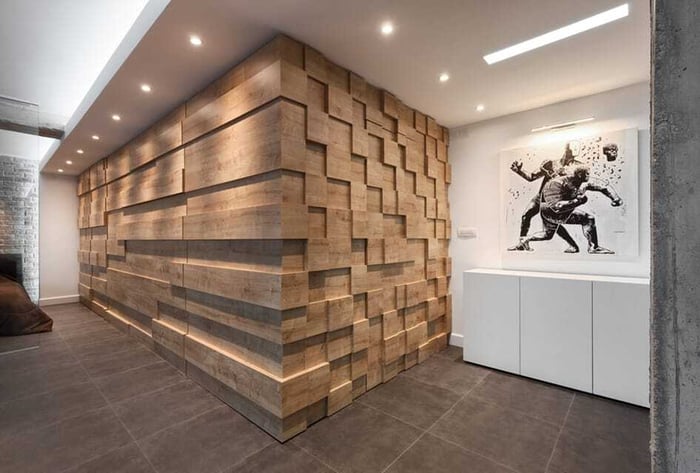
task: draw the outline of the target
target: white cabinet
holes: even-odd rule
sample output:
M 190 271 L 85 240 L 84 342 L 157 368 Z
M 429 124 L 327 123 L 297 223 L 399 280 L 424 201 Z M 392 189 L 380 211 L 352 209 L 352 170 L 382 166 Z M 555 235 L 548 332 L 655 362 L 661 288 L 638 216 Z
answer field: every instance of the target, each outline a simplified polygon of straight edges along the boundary
M 600 395 L 649 407 L 649 327 L 650 293 L 648 284 L 631 284 L 593 281 L 593 392 Z
M 647 279 L 480 269 L 464 272 L 464 360 L 564 386 L 644 406 L 649 406 L 649 283 Z
M 518 276 L 493 274 L 472 274 L 466 273 L 464 281 L 464 300 L 467 307 L 465 323 L 464 354 L 465 358 L 476 363 L 513 373 L 520 373 L 519 339 L 520 335 L 519 280 Z
M 531 277 L 521 278 L 521 375 L 588 392 L 592 392 L 592 342 L 591 283 L 587 281 Z

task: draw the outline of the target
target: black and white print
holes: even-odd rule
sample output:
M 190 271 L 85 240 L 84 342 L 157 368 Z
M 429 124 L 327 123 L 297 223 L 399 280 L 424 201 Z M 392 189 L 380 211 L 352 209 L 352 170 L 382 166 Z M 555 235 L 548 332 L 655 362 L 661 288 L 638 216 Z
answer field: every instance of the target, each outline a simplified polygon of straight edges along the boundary
M 501 223 L 501 246 L 504 258 L 591 259 L 607 260 L 611 258 L 636 256 L 638 251 L 637 129 L 632 129 L 583 137 L 578 137 L 501 152 L 501 172 L 503 216 Z

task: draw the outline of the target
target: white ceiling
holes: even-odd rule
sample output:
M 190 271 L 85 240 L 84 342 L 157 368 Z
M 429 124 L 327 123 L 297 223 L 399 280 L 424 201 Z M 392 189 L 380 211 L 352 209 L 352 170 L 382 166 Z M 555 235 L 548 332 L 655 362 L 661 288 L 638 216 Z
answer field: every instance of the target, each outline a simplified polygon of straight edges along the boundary
M 485 65 L 483 55 L 619 5 L 623 0 L 589 0 L 585 2 L 569 0 L 251 0 L 172 0 L 85 113 L 74 119 L 75 125 L 45 166 L 47 172 L 55 171 L 67 158 L 77 162 L 66 172 L 76 173 L 114 150 L 156 119 L 216 78 L 280 31 L 316 47 L 330 59 L 364 76 L 369 81 L 393 92 L 406 103 L 435 117 L 443 125 L 453 127 L 649 80 L 649 1 L 630 0 L 630 17 L 495 65 Z M 379 24 L 386 19 L 395 22 L 395 33 L 386 39 L 378 33 Z M 186 40 L 190 33 L 200 34 L 205 45 L 193 49 Z M 153 93 L 147 96 L 137 89 L 144 80 L 153 86 Z M 446 70 L 452 78 L 446 83 L 438 83 L 437 76 Z M 46 84 L 54 95 L 63 93 L 58 84 Z M 61 63 L 45 54 L 42 59 L 61 69 Z M 124 118 L 117 124 L 108 117 L 117 112 Z M 478 102 L 487 105 L 483 114 L 474 111 Z M 97 143 L 88 138 L 95 132 L 103 138 Z M 76 148 L 85 148 L 86 154 L 78 160 Z M 12 77 L 24 75 L 22 71 L 7 74 Z
M 19 99 L 39 105 L 42 116 L 50 116 L 52 121 L 65 124 L 72 115 L 143 8 L 148 0 L 1 0 L 0 5 L 0 90 L 0 95 Z M 41 157 L 54 140 L 7 132 L 0 132 L 0 152 L 29 157 Z

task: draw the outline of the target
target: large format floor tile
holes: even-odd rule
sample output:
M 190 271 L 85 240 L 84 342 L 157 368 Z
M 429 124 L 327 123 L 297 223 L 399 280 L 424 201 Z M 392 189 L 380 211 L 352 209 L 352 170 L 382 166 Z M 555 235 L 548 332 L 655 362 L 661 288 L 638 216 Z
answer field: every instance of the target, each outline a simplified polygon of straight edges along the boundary
M 112 375 L 95 379 L 96 385 L 104 395 L 110 402 L 118 402 L 127 398 L 157 390 L 174 384 L 183 381 L 184 378 L 182 374 L 165 361 L 158 361 L 151 364 L 135 368 Z
M 569 428 L 565 428 L 560 437 L 550 464 L 549 473 L 651 473 L 649 450 L 643 444 L 635 447 L 624 445 L 609 439 L 598 436 L 591 432 L 579 431 Z
M 650 436 L 649 410 L 602 398 L 584 394 L 577 394 L 572 405 L 571 410 L 567 419 L 566 426 L 584 432 L 589 432 L 598 437 L 609 439 L 625 446 L 639 446 L 648 447 Z
M 387 471 L 391 473 L 501 473 L 513 473 L 513 470 L 498 464 L 484 457 L 468 451 L 431 435 L 426 434 L 398 459 Z
M 431 429 L 431 433 L 510 467 L 523 473 L 543 473 L 553 449 L 560 429 L 556 426 L 514 410 L 477 398 L 467 397 Z
M 450 390 L 458 394 L 462 395 L 471 390 L 485 378 L 491 371 L 476 365 L 466 363 L 460 360 L 455 360 L 442 356 L 434 356 L 423 363 L 413 367 L 402 375 L 409 376 L 422 382 Z
M 282 444 L 276 442 L 246 459 L 240 464 L 225 472 L 228 473 L 334 473 L 331 469 L 309 454 L 302 450 L 288 443 Z
M 307 451 L 340 473 L 367 473 L 380 472 L 385 468 L 421 434 L 420 430 L 369 407 L 355 403 L 330 417 L 319 422 L 291 440 L 292 444 Z
M 106 403 L 103 397 L 91 382 L 83 382 L 54 390 L 46 393 L 30 396 L 0 404 L 0 441 L 6 440 L 12 436 L 16 436 L 30 430 L 82 414 L 94 409 L 104 407 Z
M 77 361 L 67 360 L 63 363 L 39 367 L 32 369 L 12 372 L 0 377 L 0 403 L 20 398 L 43 393 L 74 384 L 88 381 L 87 373 Z
M 527 414 L 558 425 L 563 423 L 575 394 L 569 390 L 544 383 L 517 376 L 496 372 L 491 374 L 479 385 L 475 388 L 471 395 Z
M 250 422 L 227 406 L 221 407 L 182 423 L 178 424 L 139 441 L 140 447 L 156 470 L 160 473 L 185 473 L 218 472 L 236 465 L 243 459 L 261 450 L 276 441 Z
M 65 472 L 66 473 L 155 473 L 155 471 L 143 455 L 138 447 L 135 443 L 131 443 L 124 446 L 92 459 L 80 465 Z
M 139 439 L 155 433 L 172 425 L 206 412 L 222 405 L 220 401 L 190 380 L 183 380 L 182 382 L 148 393 L 130 398 L 113 406 L 115 411 L 135 439 Z
M 361 397 L 358 402 L 373 407 L 421 429 L 427 429 L 442 415 L 459 400 L 460 395 L 446 389 L 424 383 L 406 376 L 398 376 L 387 383 L 378 386 Z
M 131 438 L 108 406 L 37 430 L 33 430 L 26 434 L 13 437 L 8 441 L 0 443 L 0 455 L 3 471 L 29 473 L 54 473 L 77 465 L 97 456 L 130 442 Z
M 134 346 L 127 350 L 114 353 L 106 352 L 99 355 L 82 358 L 81 362 L 90 376 L 96 378 L 110 375 L 162 361 L 158 355 L 142 346 Z

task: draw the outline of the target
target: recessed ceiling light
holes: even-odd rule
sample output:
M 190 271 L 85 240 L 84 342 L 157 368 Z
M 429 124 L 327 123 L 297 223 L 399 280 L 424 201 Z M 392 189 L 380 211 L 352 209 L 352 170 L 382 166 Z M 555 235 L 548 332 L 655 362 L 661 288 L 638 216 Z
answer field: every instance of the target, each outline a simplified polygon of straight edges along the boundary
M 629 15 L 629 4 L 624 4 L 601 13 L 560 28 L 525 41 L 484 56 L 484 60 L 490 65 L 533 50 L 589 30 L 625 17 Z
M 531 130 L 532 133 L 543 131 L 561 130 L 562 129 L 570 128 L 578 124 L 583 123 L 589 122 L 595 120 L 595 117 L 589 117 L 584 119 L 574 120 L 569 122 L 565 122 L 552 125 L 547 125 L 535 128 Z
M 112 117 L 113 120 L 116 121 L 120 121 L 121 119 L 120 115 L 116 114 L 113 114 Z
M 66 162 L 67 165 L 71 165 L 73 164 L 72 161 L 68 160 Z
M 478 104 L 476 107 L 476 111 L 479 112 L 483 112 L 485 110 L 485 106 L 482 104 Z
M 59 174 L 60 173 L 63 173 L 65 171 L 62 169 L 58 169 Z
M 444 72 L 439 75 L 439 81 L 441 82 L 445 82 L 449 80 L 450 76 L 445 72 Z
M 140 88 L 143 92 L 148 93 L 152 90 L 150 85 L 148 84 L 142 84 L 140 87 Z
M 77 152 L 78 154 L 82 154 L 85 152 L 81 149 L 77 149 L 76 153 Z
M 97 135 L 92 135 L 92 139 L 94 140 L 98 140 L 101 138 Z
M 200 37 L 196 35 L 192 35 L 189 37 L 189 41 L 191 45 L 198 47 L 202 45 L 202 41 Z
M 392 23 L 388 21 L 387 21 L 383 23 L 382 24 L 380 28 L 381 33 L 385 36 L 391 35 L 394 31 L 394 27 Z

